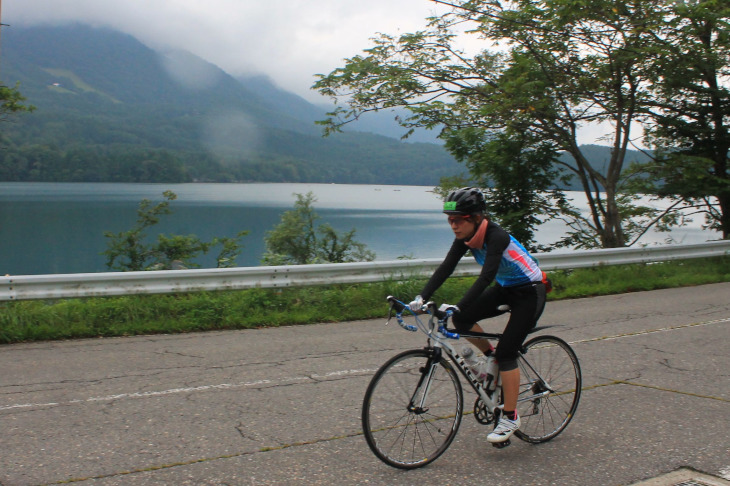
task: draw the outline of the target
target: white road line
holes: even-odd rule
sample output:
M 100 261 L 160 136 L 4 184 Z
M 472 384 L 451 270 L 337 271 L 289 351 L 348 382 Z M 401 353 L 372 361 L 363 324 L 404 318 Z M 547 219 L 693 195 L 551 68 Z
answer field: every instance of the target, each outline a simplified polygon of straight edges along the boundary
M 125 399 L 143 398 L 226 389 L 247 388 L 261 386 L 273 386 L 326 379 L 341 376 L 368 374 L 375 373 L 376 369 L 355 369 L 334 371 L 323 374 L 316 374 L 308 376 L 282 378 L 278 380 L 261 380 L 249 382 L 216 384 L 193 387 L 175 388 L 166 390 L 142 392 L 122 393 L 104 396 L 72 400 L 64 402 L 29 403 L 0 406 L 0 411 L 19 409 L 29 409 L 48 408 L 97 402 L 106 402 Z M 665 332 L 726 322 L 730 322 L 730 318 L 723 318 L 714 320 L 676 326 L 603 337 L 580 340 L 570 342 L 571 345 L 599 341 L 620 339 L 661 332 Z
M 261 386 L 271 386 L 291 384 L 296 382 L 315 381 L 340 376 L 375 373 L 376 369 L 360 369 L 358 370 L 343 370 L 326 373 L 321 375 L 317 374 L 299 377 L 287 377 L 277 380 L 262 380 L 239 383 L 227 383 L 211 385 L 204 385 L 193 387 L 176 388 L 157 391 L 123 393 L 97 397 L 90 397 L 83 399 L 77 399 L 63 402 L 29 403 L 0 406 L 0 411 L 18 409 L 24 409 L 47 408 L 96 402 L 105 402 L 123 399 L 144 398 L 205 391 L 227 389 L 247 388 Z

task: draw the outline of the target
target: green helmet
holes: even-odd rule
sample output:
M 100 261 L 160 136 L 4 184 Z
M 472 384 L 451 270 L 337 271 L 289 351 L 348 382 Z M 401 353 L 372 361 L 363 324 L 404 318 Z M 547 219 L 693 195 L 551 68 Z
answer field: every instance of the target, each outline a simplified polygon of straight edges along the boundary
M 471 187 L 466 187 L 450 192 L 444 204 L 443 212 L 452 215 L 467 215 L 477 213 L 483 213 L 486 209 L 486 202 L 483 193 L 479 189 Z

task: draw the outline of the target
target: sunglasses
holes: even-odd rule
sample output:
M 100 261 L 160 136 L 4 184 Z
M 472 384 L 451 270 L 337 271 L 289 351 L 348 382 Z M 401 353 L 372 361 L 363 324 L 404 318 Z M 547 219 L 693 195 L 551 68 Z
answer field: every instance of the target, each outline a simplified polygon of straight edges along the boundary
M 457 224 L 455 225 L 460 225 L 466 222 L 471 220 L 471 216 L 467 215 L 465 216 L 450 216 L 446 219 L 450 225 Z

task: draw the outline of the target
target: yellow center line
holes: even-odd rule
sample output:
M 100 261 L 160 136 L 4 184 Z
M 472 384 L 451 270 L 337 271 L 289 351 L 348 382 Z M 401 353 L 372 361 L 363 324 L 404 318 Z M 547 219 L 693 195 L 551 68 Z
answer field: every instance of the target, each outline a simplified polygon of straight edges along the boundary
M 726 323 L 730 322 L 730 318 L 724 318 L 713 320 L 667 327 L 655 329 L 631 332 L 609 336 L 598 337 L 579 340 L 568 342 L 572 345 L 593 342 L 618 339 L 655 333 L 684 329 L 722 323 Z

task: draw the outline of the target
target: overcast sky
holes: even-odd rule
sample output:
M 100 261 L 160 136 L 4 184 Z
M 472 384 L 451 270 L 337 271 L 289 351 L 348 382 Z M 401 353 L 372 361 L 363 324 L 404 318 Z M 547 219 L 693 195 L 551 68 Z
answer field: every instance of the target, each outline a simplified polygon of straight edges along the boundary
M 263 73 L 268 75 L 280 86 L 312 101 L 326 101 L 310 88 L 317 73 L 325 74 L 344 64 L 343 59 L 358 54 L 372 44 L 368 40 L 379 32 L 391 34 L 414 31 L 425 27 L 425 17 L 444 9 L 428 0 L 5 0 L 1 1 L 2 23 L 21 26 L 79 21 L 96 26 L 110 27 L 132 35 L 152 48 L 163 49 L 168 47 L 185 49 L 217 65 L 232 75 Z

